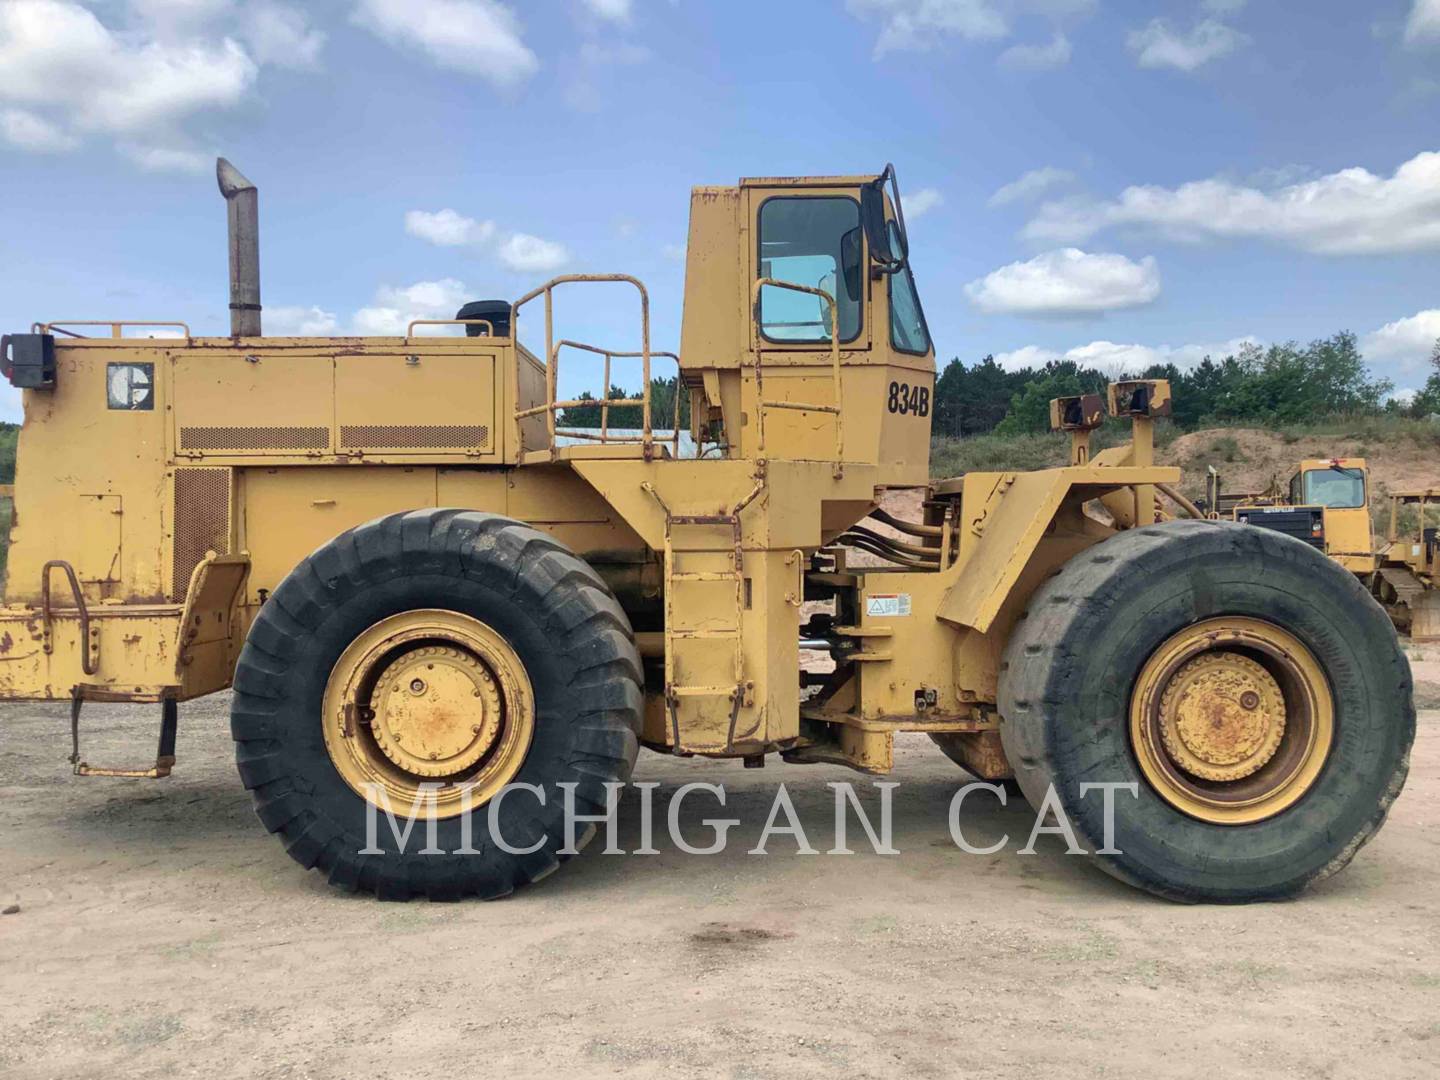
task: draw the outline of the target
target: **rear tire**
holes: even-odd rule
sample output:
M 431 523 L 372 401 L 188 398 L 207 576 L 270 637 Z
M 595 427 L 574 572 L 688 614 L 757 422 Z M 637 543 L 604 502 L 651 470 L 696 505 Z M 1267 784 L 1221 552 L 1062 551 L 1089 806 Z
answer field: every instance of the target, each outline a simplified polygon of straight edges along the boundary
M 1114 854 L 1095 855 L 1104 870 L 1137 887 L 1174 900 L 1235 902 L 1290 896 L 1343 867 L 1380 826 L 1404 783 L 1415 727 L 1411 675 L 1388 617 L 1354 577 L 1302 541 L 1261 529 L 1218 522 L 1182 520 L 1120 533 L 1077 556 L 1036 592 L 1003 653 L 999 695 L 1003 745 L 1029 802 L 1039 807 L 1051 784 L 1086 850 L 1104 847 L 1103 796 L 1098 790 L 1080 798 L 1081 783 L 1134 783 L 1139 797 L 1115 791 Z M 1218 782 L 1238 754 L 1215 753 L 1215 777 L 1184 776 L 1173 787 L 1150 766 L 1159 740 L 1142 737 L 1152 709 L 1172 709 L 1170 692 L 1133 697 L 1165 650 L 1198 627 L 1270 627 L 1275 640 L 1299 643 L 1292 653 L 1314 657 L 1314 696 L 1332 709 L 1333 727 L 1305 744 L 1325 750 L 1309 764 L 1296 755 L 1292 785 L 1264 794 L 1262 780 L 1286 761 L 1284 747 L 1260 746 L 1252 776 Z M 1220 690 L 1253 677 L 1267 654 L 1202 634 L 1213 649 L 1183 687 L 1183 665 L 1167 669 L 1180 694 L 1207 678 Z M 1186 784 L 1201 792 L 1227 792 L 1236 784 L 1257 785 L 1254 806 L 1176 808 L 1187 799 Z M 1284 661 L 1274 670 L 1285 693 L 1276 738 L 1300 739 L 1310 714 L 1295 714 L 1304 695 L 1286 680 Z M 1212 723 L 1208 713 L 1184 714 L 1202 745 Z M 1244 708 L 1264 712 L 1261 693 L 1247 692 Z
M 630 623 L 607 587 L 588 565 L 552 538 L 520 522 L 492 514 L 436 509 L 387 516 L 339 535 L 296 566 L 261 609 L 237 664 L 232 720 L 238 768 L 261 820 L 301 865 L 321 870 L 337 886 L 395 899 L 502 896 L 553 871 L 565 857 L 561 784 L 573 781 L 578 813 L 604 812 L 607 782 L 627 780 L 635 759 L 641 710 L 641 671 Z M 525 741 L 517 752 L 512 782 L 543 787 L 546 803 L 518 790 L 499 805 L 500 832 L 517 849 L 545 838 L 534 853 L 511 855 L 492 842 L 485 805 L 436 820 L 438 855 L 421 855 L 427 821 L 417 816 L 409 844 L 399 846 L 382 812 L 375 832 L 382 854 L 363 855 L 371 806 L 340 770 L 328 744 L 327 686 L 342 657 L 369 629 L 415 612 L 433 612 L 432 623 L 461 615 L 464 625 L 482 624 L 524 668 L 515 685 L 527 683 Z M 482 698 L 479 669 L 472 658 L 457 662 L 449 651 L 448 686 L 475 673 L 475 698 Z M 473 854 L 453 854 L 463 843 L 466 817 Z M 409 763 L 396 738 L 389 753 Z M 409 808 L 402 800 L 395 805 L 397 819 Z M 435 659 L 432 646 L 419 662 Z

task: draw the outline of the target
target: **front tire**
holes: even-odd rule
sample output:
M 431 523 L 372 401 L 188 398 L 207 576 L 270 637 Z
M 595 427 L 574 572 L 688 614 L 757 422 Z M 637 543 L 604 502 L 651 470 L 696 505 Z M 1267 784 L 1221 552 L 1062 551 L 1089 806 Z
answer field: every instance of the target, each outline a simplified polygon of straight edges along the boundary
M 548 535 L 498 515 L 454 510 L 423 510 L 382 518 L 339 535 L 296 566 L 261 608 L 237 665 L 232 721 L 238 768 L 262 821 L 299 863 L 323 871 L 336 886 L 397 899 L 502 896 L 553 871 L 564 858 L 562 783 L 574 783 L 576 810 L 584 814 L 604 812 L 607 782 L 627 780 L 635 759 L 641 710 L 641 667 L 630 624 L 607 587 L 588 565 Z M 511 848 L 536 848 L 521 855 L 502 850 L 487 831 L 487 804 L 501 786 L 535 784 L 547 794 L 543 805 L 529 791 L 507 794 L 498 811 L 500 834 Z M 409 811 L 414 791 L 426 798 L 407 843 L 399 844 L 376 796 L 383 790 L 398 819 Z M 431 815 L 438 854 L 425 854 Z
M 1290 896 L 1343 867 L 1380 826 L 1404 783 L 1415 726 L 1410 672 L 1389 620 L 1357 580 L 1307 544 L 1270 531 L 1218 522 L 1184 520 L 1123 532 L 1077 556 L 1036 592 L 1003 653 L 999 699 L 1003 745 L 1029 802 L 1040 807 L 1051 785 L 1081 841 L 1105 870 L 1128 883 L 1173 900 L 1237 902 Z M 1102 792 L 1081 796 L 1081 783 L 1134 784 L 1139 797 L 1115 790 L 1113 853 L 1099 853 L 1105 838 Z

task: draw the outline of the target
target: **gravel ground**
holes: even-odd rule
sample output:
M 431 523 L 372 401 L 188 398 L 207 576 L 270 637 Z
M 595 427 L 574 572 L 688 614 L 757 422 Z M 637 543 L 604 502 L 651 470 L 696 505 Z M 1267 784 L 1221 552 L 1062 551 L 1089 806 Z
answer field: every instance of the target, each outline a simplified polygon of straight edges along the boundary
M 1223 908 L 1174 906 L 1131 891 L 1044 837 L 1035 856 L 1016 855 L 1033 821 L 1027 809 L 973 797 L 964 807 L 963 828 L 976 845 L 1012 836 L 1003 854 L 963 855 L 947 834 L 947 803 L 964 776 L 922 737 L 903 737 L 897 751 L 893 857 L 873 854 L 852 827 L 853 856 L 798 856 L 787 837 L 774 838 L 768 856 L 747 855 L 782 781 L 819 849 L 832 846 L 830 780 L 856 780 L 846 770 L 773 764 L 763 770 L 642 755 L 636 779 L 657 781 L 657 823 L 677 786 L 692 779 L 725 783 L 730 801 L 723 813 L 701 795 L 681 815 L 692 843 L 706 840 L 705 817 L 741 818 L 725 854 L 687 857 L 661 839 L 659 856 L 602 856 L 599 843 L 542 884 L 501 903 L 387 904 L 339 893 L 294 864 L 260 826 L 234 773 L 223 696 L 183 706 L 178 772 L 163 783 L 71 778 L 64 706 L 0 707 L 0 903 L 21 909 L 0 919 L 0 1077 L 345 1077 L 405 1075 L 451 1067 L 503 1075 L 1147 1077 L 1434 1077 L 1440 1073 L 1440 711 L 1423 712 L 1408 785 L 1380 836 L 1343 872 L 1292 903 Z M 96 763 L 136 763 L 153 749 L 156 710 L 87 706 L 85 756 Z M 1422 704 L 1440 705 L 1440 663 L 1412 649 Z M 620 845 L 637 847 L 637 805 L 623 808 Z

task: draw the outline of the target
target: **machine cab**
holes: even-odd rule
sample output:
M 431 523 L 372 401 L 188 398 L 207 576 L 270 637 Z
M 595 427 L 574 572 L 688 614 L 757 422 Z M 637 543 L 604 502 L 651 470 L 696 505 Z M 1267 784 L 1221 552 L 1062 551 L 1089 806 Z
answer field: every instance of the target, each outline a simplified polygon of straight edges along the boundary
M 696 188 L 692 195 L 680 364 L 699 407 L 691 414 L 724 430 L 730 456 L 880 463 L 888 485 L 925 483 L 934 381 L 934 352 L 909 260 L 909 245 L 893 167 L 876 176 L 743 179 L 737 187 Z

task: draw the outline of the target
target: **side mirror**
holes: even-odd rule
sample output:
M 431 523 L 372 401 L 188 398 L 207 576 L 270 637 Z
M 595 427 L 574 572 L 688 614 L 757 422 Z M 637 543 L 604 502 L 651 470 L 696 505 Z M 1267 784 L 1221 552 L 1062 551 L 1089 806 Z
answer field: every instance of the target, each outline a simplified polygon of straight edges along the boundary
M 886 269 L 896 268 L 903 260 L 903 254 L 892 251 L 885 215 L 884 180 L 883 176 L 863 186 L 861 194 L 861 218 L 872 259 L 879 268 Z

